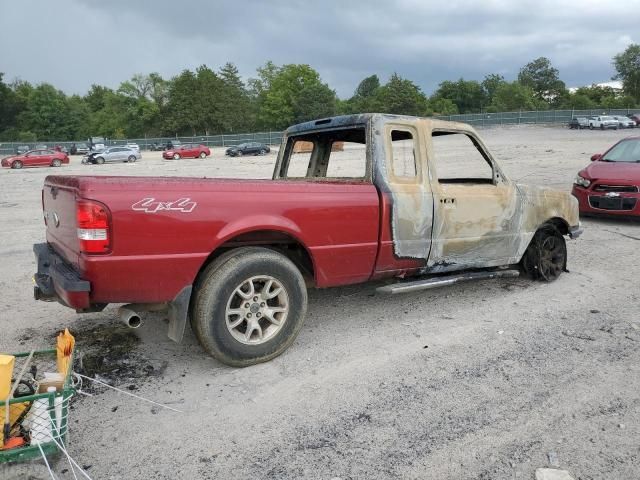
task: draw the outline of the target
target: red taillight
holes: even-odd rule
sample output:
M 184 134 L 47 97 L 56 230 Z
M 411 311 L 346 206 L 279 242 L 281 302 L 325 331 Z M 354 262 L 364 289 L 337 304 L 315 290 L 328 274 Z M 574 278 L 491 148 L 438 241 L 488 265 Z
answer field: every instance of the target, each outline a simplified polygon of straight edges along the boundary
M 111 247 L 110 240 L 109 213 L 106 206 L 96 202 L 84 200 L 77 201 L 77 234 L 79 241 L 81 252 L 90 253 L 108 253 Z

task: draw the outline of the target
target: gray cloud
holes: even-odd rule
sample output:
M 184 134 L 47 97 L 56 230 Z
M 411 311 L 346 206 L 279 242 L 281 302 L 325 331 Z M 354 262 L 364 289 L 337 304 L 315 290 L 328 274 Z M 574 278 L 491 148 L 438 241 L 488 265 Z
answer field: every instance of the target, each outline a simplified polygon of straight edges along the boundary
M 442 80 L 463 78 L 480 80 L 487 73 L 500 73 L 509 79 L 515 78 L 520 67 L 538 56 L 548 56 L 569 87 L 608 80 L 614 74 L 610 59 L 633 41 L 638 42 L 637 22 L 640 0 L 612 1 L 490 1 L 480 2 L 456 0 L 435 3 L 420 0 L 362 1 L 238 0 L 234 2 L 199 0 L 57 0 L 5 0 L 0 7 L 0 69 L 9 79 L 17 77 L 34 82 L 49 82 L 68 92 L 84 93 L 93 82 L 114 87 L 135 73 L 157 71 L 168 77 L 202 64 L 216 68 L 228 61 L 235 62 L 245 78 L 255 75 L 255 68 L 270 59 L 277 63 L 309 63 L 343 97 L 350 96 L 360 79 L 375 72 L 384 80 L 394 71 L 416 82 L 427 92 L 432 92 Z

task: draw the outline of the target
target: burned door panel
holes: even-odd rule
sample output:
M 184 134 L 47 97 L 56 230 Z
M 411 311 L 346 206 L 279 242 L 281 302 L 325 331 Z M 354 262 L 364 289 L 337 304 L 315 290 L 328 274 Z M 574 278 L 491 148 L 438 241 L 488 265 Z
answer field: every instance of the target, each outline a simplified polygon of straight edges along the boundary
M 374 139 L 372 152 L 377 184 L 383 194 L 390 198 L 391 206 L 391 227 L 394 255 L 399 259 L 414 259 L 427 260 L 431 246 L 431 231 L 433 220 L 433 199 L 429 183 L 426 178 L 424 141 L 417 126 L 407 123 L 397 123 L 390 119 L 383 116 L 377 118 L 372 127 Z

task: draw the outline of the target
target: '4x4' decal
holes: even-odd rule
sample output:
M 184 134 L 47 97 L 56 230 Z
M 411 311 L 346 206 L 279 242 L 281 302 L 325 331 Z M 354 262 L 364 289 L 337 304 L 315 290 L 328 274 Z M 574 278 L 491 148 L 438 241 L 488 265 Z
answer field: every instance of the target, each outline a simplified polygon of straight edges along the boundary
M 181 198 L 177 200 L 164 202 L 155 200 L 154 198 L 145 198 L 132 205 L 132 210 L 139 211 L 143 211 L 147 213 L 156 213 L 160 211 L 177 211 L 185 213 L 189 213 L 193 211 L 198 204 L 189 198 Z

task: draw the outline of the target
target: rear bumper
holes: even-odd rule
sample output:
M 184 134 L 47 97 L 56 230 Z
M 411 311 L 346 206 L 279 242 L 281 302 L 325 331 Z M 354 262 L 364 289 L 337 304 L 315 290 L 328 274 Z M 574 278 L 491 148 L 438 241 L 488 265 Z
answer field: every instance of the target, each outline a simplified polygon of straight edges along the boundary
M 36 300 L 51 301 L 57 301 L 71 308 L 78 310 L 84 310 L 90 308 L 90 283 L 84 279 L 70 266 L 46 243 L 41 243 L 33 246 L 38 268 L 34 278 L 35 285 L 34 290 L 34 296 Z

